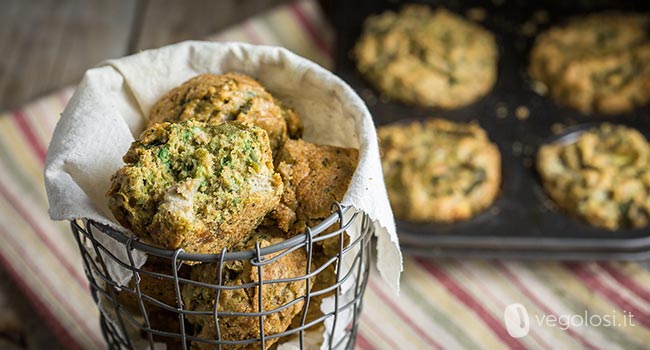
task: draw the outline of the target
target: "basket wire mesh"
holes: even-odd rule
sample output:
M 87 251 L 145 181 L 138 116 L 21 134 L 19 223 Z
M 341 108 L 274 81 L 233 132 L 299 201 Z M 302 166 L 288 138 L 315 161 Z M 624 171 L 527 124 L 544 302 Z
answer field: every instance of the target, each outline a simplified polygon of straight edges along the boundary
M 301 234 L 273 245 L 262 247 L 256 241 L 254 250 L 229 252 L 224 248 L 220 254 L 192 254 L 179 249 L 174 251 L 157 248 L 141 242 L 134 236 L 129 237 L 105 225 L 89 220 L 71 220 L 71 227 L 82 255 L 84 270 L 89 282 L 92 296 L 99 308 L 101 328 L 109 349 L 157 348 L 155 343 L 164 342 L 170 347 L 185 349 L 191 348 L 210 349 L 266 349 L 280 338 L 295 337 L 301 349 L 309 349 L 309 344 L 304 337 L 308 329 L 328 323 L 329 333 L 324 336 L 328 349 L 353 349 L 369 271 L 373 226 L 364 212 L 335 203 L 330 217 Z M 280 278 L 264 278 L 268 266 L 298 250 L 304 250 L 306 257 L 306 269 L 304 274 Z M 239 312 L 219 309 L 221 295 L 237 289 L 245 291 L 256 290 L 256 311 Z M 304 292 L 272 309 L 264 310 L 263 289 L 290 283 L 305 283 Z M 246 339 L 223 339 L 223 320 L 234 318 L 257 321 L 257 336 Z M 224 283 L 224 266 L 233 262 L 247 263 L 256 271 L 258 278 L 249 283 L 231 286 Z M 189 286 L 215 292 L 211 310 L 188 310 L 183 297 L 183 289 Z M 265 329 L 265 319 L 270 318 L 286 309 L 301 304 L 301 309 L 295 316 L 299 323 L 281 331 L 270 334 Z M 173 283 L 174 305 L 170 305 L 143 291 L 143 277 Z M 169 264 L 168 272 L 152 271 L 136 267 L 133 251 L 143 252 Z M 217 270 L 214 284 L 190 279 L 184 271 L 208 263 L 216 263 Z M 192 333 L 187 318 L 210 317 L 216 331 L 216 337 L 206 338 Z M 178 329 L 159 329 L 152 322 L 152 310 L 162 310 L 178 319 Z M 313 261 L 315 246 L 335 240 L 336 252 L 326 257 L 327 261 L 318 266 Z M 324 297 L 333 294 L 333 310 L 308 319 L 308 309 Z M 98 238 L 98 230 L 124 247 L 127 259 L 121 259 Z M 335 277 L 329 285 L 313 290 L 314 279 L 329 267 L 333 266 Z M 121 283 L 112 277 L 109 266 L 118 266 L 132 273 L 131 282 Z M 346 232 L 354 225 L 360 234 L 353 240 L 346 239 Z M 125 305 L 124 294 L 137 301 L 135 307 Z

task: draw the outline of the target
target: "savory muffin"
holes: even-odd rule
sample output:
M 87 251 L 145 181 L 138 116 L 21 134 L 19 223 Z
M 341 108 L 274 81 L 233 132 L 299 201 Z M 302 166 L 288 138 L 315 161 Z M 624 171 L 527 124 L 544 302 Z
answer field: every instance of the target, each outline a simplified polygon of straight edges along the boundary
M 262 299 L 262 310 L 266 311 L 278 309 L 295 300 L 306 295 L 307 284 L 305 278 L 297 281 L 264 284 L 261 293 L 257 286 L 243 288 L 221 290 L 217 305 L 218 312 L 229 312 L 252 313 L 259 312 L 258 298 L 260 292 Z M 307 268 L 307 258 L 304 249 L 297 249 L 271 262 L 272 256 L 265 256 L 269 263 L 264 265 L 262 276 L 264 281 L 304 276 Z M 219 329 L 222 340 L 252 340 L 260 337 L 259 316 L 235 316 L 219 315 Z M 252 266 L 249 260 L 224 262 L 222 277 L 222 286 L 239 286 L 252 283 L 259 283 L 260 279 L 257 266 Z M 216 290 L 188 284 L 182 288 L 182 297 L 187 310 L 212 312 L 215 306 Z M 294 304 L 265 316 L 263 322 L 265 336 L 281 333 L 289 327 L 293 318 L 302 311 L 304 301 L 300 300 Z M 257 241 L 262 248 L 284 241 L 284 233 L 276 228 L 259 227 L 253 236 L 232 248 L 236 251 L 254 250 Z M 217 340 L 217 331 L 213 316 L 188 315 L 187 319 L 195 328 L 196 336 L 205 339 Z M 204 283 L 217 284 L 219 267 L 217 262 L 192 267 L 191 280 Z M 222 349 L 260 349 L 260 342 L 250 344 L 236 345 L 222 345 Z M 192 349 L 216 349 L 218 346 L 196 341 L 192 343 Z M 269 349 L 279 338 L 266 338 L 265 346 Z
M 581 134 L 576 141 L 571 143 L 557 142 L 542 146 L 538 152 L 537 165 L 545 190 L 559 207 L 595 226 L 615 230 L 621 228 L 638 228 L 650 226 L 650 146 L 644 136 L 636 130 L 624 126 L 605 123 Z
M 566 24 L 552 28 L 538 37 L 531 53 L 529 72 L 532 77 L 546 85 L 552 97 L 561 103 L 575 108 L 585 113 L 596 111 L 606 113 L 619 113 L 629 111 L 650 101 L 650 17 L 646 14 L 615 12 L 604 12 L 571 19 Z
M 307 309 L 307 313 L 304 317 L 305 319 L 303 324 L 303 312 L 299 312 L 293 319 L 290 328 L 294 329 L 299 327 L 304 324 L 308 324 L 325 315 L 321 310 L 322 299 L 334 294 L 336 290 L 334 287 L 336 283 L 336 275 L 335 271 L 337 264 L 337 260 L 329 261 L 337 254 L 328 254 L 323 251 L 322 244 L 315 244 L 312 256 L 312 272 L 316 271 L 323 268 L 312 280 L 310 302 Z M 308 330 L 320 329 L 324 324 L 317 324 L 306 329 Z M 338 238 L 333 238 L 326 241 L 338 242 Z
M 453 108 L 469 104 L 486 94 L 492 87 L 496 79 L 498 52 L 493 35 L 478 25 L 442 8 L 433 11 L 425 5 L 406 5 L 397 13 L 390 11 L 370 17 L 365 21 L 362 34 L 353 50 L 358 70 L 385 95 L 405 103 L 430 107 Z
M 423 122 L 416 122 L 379 127 L 378 132 L 382 154 L 382 165 L 390 202 L 397 218 L 419 222 L 449 222 L 469 218 L 491 205 L 498 194 L 501 178 L 500 154 L 496 145 L 490 142 L 485 131 L 477 123 L 457 123 L 441 119 L 430 119 Z
M 292 234 L 303 232 L 308 225 L 326 218 L 331 214 L 331 205 L 336 201 L 341 201 L 348 188 L 357 165 L 359 152 L 355 149 L 313 144 L 302 140 L 287 140 L 276 160 L 276 170 L 280 175 L 284 184 L 284 188 L 279 205 L 274 210 L 272 214 L 281 229 Z
M 173 308 L 177 308 L 177 301 L 175 284 L 171 278 L 158 276 L 140 272 L 139 274 L 140 278 L 139 287 L 143 296 L 146 296 Z M 169 311 L 144 297 L 142 299 L 144 307 L 150 327 L 154 330 L 180 334 L 180 324 L 178 314 L 174 311 Z M 145 264 L 140 268 L 142 271 L 169 276 L 173 276 L 171 259 L 166 259 L 149 255 Z M 117 301 L 136 319 L 141 319 L 142 324 L 146 325 L 142 312 L 140 308 L 140 304 L 135 294 L 126 291 L 122 291 L 117 294 Z M 182 347 L 180 339 L 176 338 L 153 335 L 154 341 L 161 341 L 166 343 L 168 349 L 177 349 Z M 180 278 L 189 278 L 189 266 L 183 265 L 177 273 Z M 136 285 L 133 279 L 129 284 L 129 288 L 136 290 Z
M 292 109 L 288 108 L 268 93 L 257 81 L 246 75 L 234 73 L 227 73 L 222 75 L 204 74 L 195 77 L 173 89 L 165 95 L 152 107 L 148 121 L 148 126 L 163 122 L 175 122 L 192 119 L 214 123 L 219 123 L 232 120 L 251 125 L 255 125 L 267 131 L 272 150 L 276 151 L 284 142 L 287 137 L 298 138 L 302 135 L 302 126 L 300 118 Z
M 270 215 L 273 220 L 289 237 L 303 232 L 308 226 L 313 227 L 331 214 L 331 205 L 336 201 L 341 202 L 350 183 L 358 162 L 358 153 L 356 149 L 313 144 L 302 140 L 287 140 L 275 163 L 279 163 L 276 168 L 282 178 L 284 185 L 284 191 L 280 202 Z M 314 245 L 312 255 L 312 271 L 316 271 L 327 264 L 315 277 L 312 284 L 312 294 L 327 289 L 328 292 L 312 296 L 304 323 L 309 323 L 324 315 L 320 308 L 323 298 L 334 294 L 335 289 L 329 290 L 336 282 L 335 268 L 337 260 L 329 261 L 338 255 L 341 236 L 337 236 L 318 241 Z M 292 320 L 291 328 L 298 328 L 302 323 L 303 316 L 301 312 Z M 337 227 L 333 226 L 320 233 L 319 238 L 335 231 Z M 342 236 L 344 248 L 350 242 L 345 232 Z
M 186 251 L 197 253 L 217 253 L 224 247 L 229 248 L 246 237 L 279 202 L 283 187 L 281 178 L 274 170 L 267 134 L 262 128 L 235 123 L 212 124 L 191 120 L 181 122 L 157 124 L 144 131 L 132 144 L 124 159 L 126 165 L 112 176 L 112 184 L 107 194 L 109 207 L 118 221 L 137 235 L 155 245 L 167 249 L 182 248 Z

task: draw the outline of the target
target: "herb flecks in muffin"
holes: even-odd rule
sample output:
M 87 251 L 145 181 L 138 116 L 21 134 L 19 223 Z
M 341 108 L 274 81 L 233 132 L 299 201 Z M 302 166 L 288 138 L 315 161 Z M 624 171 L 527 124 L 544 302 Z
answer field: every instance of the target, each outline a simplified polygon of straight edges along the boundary
M 191 120 L 175 123 L 165 123 L 157 124 L 146 130 L 132 144 L 124 159 L 126 165 L 113 175 L 111 187 L 108 192 L 109 206 L 117 220 L 136 234 L 160 247 L 170 249 L 182 248 L 187 251 L 201 253 L 216 253 L 225 247 L 230 248 L 254 229 L 268 212 L 278 203 L 283 187 L 280 176 L 274 171 L 268 138 L 265 131 L 257 127 L 234 123 L 212 124 Z
M 403 219 L 421 222 L 449 222 L 469 218 L 488 207 L 498 195 L 501 178 L 500 153 L 496 145 L 490 142 L 485 131 L 476 123 L 456 123 L 440 119 L 431 119 L 421 123 L 399 124 L 380 127 L 378 131 L 382 153 L 382 164 L 390 201 L 396 216 Z
M 496 66 L 498 54 L 493 35 L 478 25 L 444 9 L 433 10 L 423 5 L 406 5 L 397 13 L 390 11 L 370 17 L 364 22 L 364 31 L 353 51 L 358 70 L 383 93 L 397 100 L 410 104 L 434 107 L 453 108 L 469 104 L 487 93 L 492 87 L 496 79 Z
M 546 85 L 552 97 L 561 103 L 576 108 L 585 114 L 596 111 L 606 113 L 622 113 L 647 104 L 650 100 L 650 17 L 646 14 L 615 12 L 604 12 L 571 19 L 564 25 L 551 28 L 537 38 L 531 53 L 529 72 L 532 78 Z
M 624 126 L 605 123 L 599 127 L 591 129 L 580 135 L 577 141 L 568 144 L 560 142 L 545 145 L 540 148 L 537 161 L 537 167 L 542 179 L 545 190 L 560 207 L 593 225 L 613 230 L 621 228 L 637 228 L 650 226 L 650 146 L 645 138 L 636 130 Z

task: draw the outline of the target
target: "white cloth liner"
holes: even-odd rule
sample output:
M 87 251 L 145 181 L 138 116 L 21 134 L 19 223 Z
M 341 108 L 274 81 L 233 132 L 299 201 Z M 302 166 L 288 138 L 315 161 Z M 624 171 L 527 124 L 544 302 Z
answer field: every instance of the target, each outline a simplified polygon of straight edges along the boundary
M 45 169 L 45 183 L 50 206 L 49 213 L 53 220 L 91 219 L 130 234 L 115 220 L 107 206 L 105 194 L 109 186 L 111 175 L 124 165 L 122 158 L 133 140 L 142 132 L 150 108 L 164 93 L 198 74 L 236 72 L 250 75 L 258 80 L 267 90 L 297 111 L 304 122 L 304 140 L 314 143 L 359 148 L 359 163 L 349 188 L 342 202 L 362 210 L 372 219 L 377 239 L 377 269 L 382 277 L 397 294 L 402 263 L 394 221 L 384 184 L 375 129 L 370 113 L 361 99 L 345 82 L 324 68 L 283 48 L 236 43 L 221 43 L 188 41 L 105 62 L 87 71 L 56 127 L 48 152 Z M 117 266 L 109 266 L 111 277 L 125 284 L 131 277 L 131 272 Z M 128 262 L 124 248 L 111 239 L 102 239 L 104 244 L 109 245 L 113 242 L 114 254 Z M 141 266 L 146 260 L 145 254 L 135 254 L 136 265 Z M 353 240 L 359 233 L 359 229 L 352 229 L 347 231 Z

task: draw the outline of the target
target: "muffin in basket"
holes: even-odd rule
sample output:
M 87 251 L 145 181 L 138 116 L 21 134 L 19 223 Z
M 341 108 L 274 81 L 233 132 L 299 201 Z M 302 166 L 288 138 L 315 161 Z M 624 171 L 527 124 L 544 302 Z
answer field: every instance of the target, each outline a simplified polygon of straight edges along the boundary
M 160 247 L 171 249 L 182 248 L 188 252 L 205 253 L 219 252 L 222 247 L 229 247 L 245 238 L 278 203 L 283 187 L 280 176 L 274 172 L 268 138 L 264 129 L 237 123 L 212 124 L 191 120 L 176 123 L 156 124 L 142 133 L 139 139 L 133 143 L 124 158 L 126 165 L 113 175 L 112 184 L 107 194 L 110 208 L 118 221 L 141 237 Z
M 267 131 L 272 150 L 277 151 L 287 138 L 298 138 L 302 136 L 302 123 L 297 113 L 272 96 L 257 81 L 246 75 L 234 73 L 227 73 L 222 75 L 210 74 L 203 74 L 191 79 L 167 93 L 152 108 L 147 124 L 151 126 L 163 122 L 176 122 L 189 119 L 218 123 L 232 120 L 247 124 L 256 125 Z
M 306 278 L 292 282 L 276 282 L 263 285 L 262 290 L 257 286 L 235 289 L 221 290 L 216 307 L 219 312 L 236 312 L 251 313 L 274 310 L 284 306 L 288 303 L 305 295 L 307 288 Z M 304 250 L 298 249 L 265 264 L 263 268 L 263 280 L 267 281 L 294 277 L 304 275 L 307 268 L 307 258 Z M 259 316 L 220 316 L 219 321 L 221 340 L 251 340 L 261 337 Z M 236 286 L 260 282 L 259 269 L 246 260 L 225 262 L 222 275 L 222 286 Z M 187 309 L 193 311 L 212 311 L 215 307 L 216 290 L 192 285 L 185 285 L 181 293 Z M 265 316 L 263 322 L 265 336 L 281 333 L 289 327 L 294 316 L 300 313 L 305 302 L 301 300 L 292 305 Z M 262 248 L 284 241 L 284 235 L 278 229 L 260 227 L 249 239 L 233 247 L 236 252 L 256 249 L 256 242 Z M 204 339 L 217 339 L 216 325 L 213 316 L 198 316 L 190 315 L 187 320 L 194 325 L 196 335 Z M 217 284 L 219 267 L 217 263 L 194 266 L 191 273 L 191 280 L 206 283 Z M 223 345 L 222 349 L 260 349 L 259 343 L 237 345 Z M 192 345 L 192 349 L 215 349 L 215 345 L 196 341 Z M 265 344 L 267 348 L 274 344 L 279 338 L 267 338 Z M 260 292 L 262 299 L 261 309 L 258 309 L 258 299 Z M 277 254 L 264 258 L 273 259 Z
M 175 284 L 172 278 L 173 274 L 171 260 L 149 255 L 146 263 L 141 268 L 140 277 L 139 288 L 142 295 L 142 302 L 147 314 L 146 321 L 141 311 L 139 302 L 135 293 L 137 293 L 135 280 L 130 280 L 129 287 L 133 292 L 127 291 L 121 291 L 117 293 L 117 300 L 130 313 L 145 326 L 147 321 L 152 329 L 173 333 L 178 333 L 180 326 L 180 321 L 176 312 L 168 310 L 147 299 L 147 297 L 173 308 L 177 308 L 177 301 Z M 153 340 L 166 343 L 168 349 L 178 349 L 182 347 L 180 338 L 164 337 L 154 335 Z M 182 266 L 178 272 L 180 278 L 190 278 L 190 266 Z M 157 275 L 164 275 L 167 277 L 161 277 Z M 147 273 L 158 274 L 151 275 Z
M 313 144 L 302 140 L 288 140 L 280 152 L 276 160 L 276 170 L 280 175 L 285 186 L 279 204 L 270 215 L 276 219 L 280 228 L 291 234 L 302 232 L 305 228 L 329 216 L 331 212 L 330 205 L 336 201 L 341 201 L 349 185 L 358 160 L 358 151 L 355 149 Z
M 131 146 L 124 158 L 126 165 L 115 174 L 108 192 L 109 206 L 118 221 L 141 238 L 158 247 L 201 253 L 214 253 L 252 250 L 269 246 L 301 233 L 331 215 L 331 203 L 343 200 L 358 161 L 358 150 L 315 144 L 296 139 L 302 133 L 302 124 L 297 114 L 269 94 L 252 78 L 240 74 L 229 73 L 222 75 L 199 75 L 166 94 L 152 108 L 149 126 Z M 306 249 L 297 249 L 265 257 L 262 278 L 250 260 L 241 260 L 185 266 L 184 278 L 204 285 L 182 282 L 182 303 L 188 311 L 254 313 L 263 310 L 272 312 L 264 317 L 263 328 L 266 337 L 302 326 L 304 301 L 308 286 L 314 292 L 335 285 L 336 278 L 331 260 L 339 253 L 341 243 L 347 245 L 350 240 L 344 234 L 316 242 L 313 249 L 311 271 L 324 267 L 322 271 L 309 280 L 305 276 L 296 281 L 267 283 L 260 289 L 256 282 L 300 277 L 308 273 Z M 260 317 L 253 315 L 222 315 L 216 325 L 213 315 L 187 314 L 187 332 L 209 342 L 191 341 L 192 349 L 212 349 L 218 347 L 209 340 L 254 340 L 249 344 L 224 344 L 223 349 L 259 349 Z M 153 297 L 169 289 L 169 280 L 146 278 L 143 292 L 151 292 Z M 305 317 L 309 323 L 320 316 L 320 302 L 334 290 L 312 298 Z M 152 319 L 165 319 L 167 311 L 151 308 L 148 316 Z M 161 325 L 152 323 L 152 328 L 164 331 L 179 326 L 178 321 Z M 280 338 L 266 338 L 265 347 L 271 347 Z M 220 279 L 222 288 L 217 299 L 217 286 L 210 288 L 204 284 L 217 285 Z M 172 306 L 176 299 L 162 301 Z M 164 295 L 175 298 L 171 292 Z
M 307 227 L 312 227 L 330 215 L 331 211 L 330 205 L 336 201 L 341 201 L 350 183 L 358 161 L 358 153 L 356 149 L 313 144 L 302 140 L 288 140 L 276 159 L 277 169 L 283 180 L 284 188 L 280 203 L 269 216 L 289 237 L 301 232 Z M 344 247 L 349 243 L 347 235 L 342 234 L 315 243 L 312 258 L 312 271 L 324 269 L 314 277 L 311 292 L 318 292 L 336 284 L 335 263 L 330 260 L 338 254 L 342 238 Z M 304 323 L 309 323 L 324 315 L 320 308 L 321 301 L 336 291 L 331 291 L 312 297 Z M 298 328 L 303 320 L 303 314 L 297 314 L 292 323 L 292 328 Z M 323 236 L 333 232 L 336 227 L 332 227 L 320 234 Z

